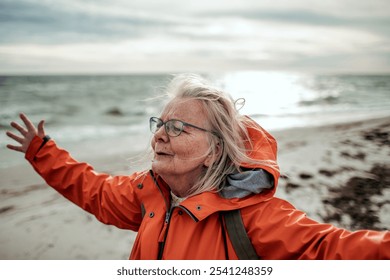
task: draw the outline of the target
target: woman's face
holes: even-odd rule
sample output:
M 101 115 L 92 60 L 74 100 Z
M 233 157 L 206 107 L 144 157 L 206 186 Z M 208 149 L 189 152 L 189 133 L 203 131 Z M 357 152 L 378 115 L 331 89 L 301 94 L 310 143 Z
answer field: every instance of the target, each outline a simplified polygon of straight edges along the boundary
M 173 137 L 166 134 L 164 126 L 162 126 L 154 135 L 151 141 L 151 145 L 154 152 L 154 158 L 152 164 L 153 171 L 159 174 L 168 184 L 176 195 L 183 196 L 188 195 L 187 190 L 192 187 L 201 174 L 204 168 L 210 165 L 212 161 L 211 156 L 208 155 L 209 149 L 208 132 L 203 131 L 189 126 L 184 126 L 184 129 L 179 136 Z M 177 99 L 169 103 L 160 118 L 165 122 L 172 119 L 180 120 L 205 129 L 210 129 L 203 110 L 200 101 L 191 99 Z

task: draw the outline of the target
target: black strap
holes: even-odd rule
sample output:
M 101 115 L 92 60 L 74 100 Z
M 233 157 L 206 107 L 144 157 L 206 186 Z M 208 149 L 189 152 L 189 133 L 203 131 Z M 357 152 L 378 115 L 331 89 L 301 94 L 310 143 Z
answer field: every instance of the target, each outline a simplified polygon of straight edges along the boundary
M 39 148 L 38 149 L 39 152 L 43 146 L 51 139 L 49 135 L 45 135 L 43 138 L 43 140 Z
M 241 214 L 239 209 L 235 210 L 222 212 L 224 217 L 227 231 L 231 242 L 235 250 L 238 259 L 243 260 L 258 260 L 259 258 L 248 236 L 242 220 Z
M 221 232 L 223 240 L 224 247 L 225 253 L 225 259 L 228 260 L 229 260 L 229 255 L 227 241 L 226 233 L 225 229 L 225 225 L 223 217 L 223 215 L 220 211 L 219 216 L 221 228 Z

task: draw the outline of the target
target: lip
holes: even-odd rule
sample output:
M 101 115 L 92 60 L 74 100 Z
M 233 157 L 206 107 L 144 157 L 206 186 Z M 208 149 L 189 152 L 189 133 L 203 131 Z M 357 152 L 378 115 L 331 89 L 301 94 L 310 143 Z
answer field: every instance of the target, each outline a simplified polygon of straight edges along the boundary
M 155 154 L 158 156 L 171 156 L 173 155 L 165 152 L 160 151 L 156 151 Z
M 173 154 L 170 150 L 169 147 L 162 145 L 158 143 L 157 142 L 153 148 L 155 157 L 156 156 L 173 156 Z

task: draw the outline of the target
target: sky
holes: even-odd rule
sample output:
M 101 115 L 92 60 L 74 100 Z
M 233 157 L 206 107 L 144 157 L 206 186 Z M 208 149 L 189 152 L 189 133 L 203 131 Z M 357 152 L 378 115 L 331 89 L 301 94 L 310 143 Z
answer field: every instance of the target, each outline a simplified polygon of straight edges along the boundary
M 216 72 L 252 70 L 346 73 L 390 73 L 390 0 L 384 0 L 198 0 L 194 1 L 174 0 L 130 0 L 0 0 L 0 74 L 52 74 L 107 73 Z

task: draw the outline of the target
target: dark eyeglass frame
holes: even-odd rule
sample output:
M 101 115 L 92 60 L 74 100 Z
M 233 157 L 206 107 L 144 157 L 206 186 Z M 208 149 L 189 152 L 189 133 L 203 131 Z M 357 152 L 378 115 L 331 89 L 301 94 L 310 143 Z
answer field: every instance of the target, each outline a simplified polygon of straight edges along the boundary
M 165 131 L 168 135 L 172 137 L 176 137 L 180 135 L 184 130 L 185 125 L 186 126 L 192 127 L 194 128 L 202 131 L 211 133 L 219 138 L 220 138 L 218 134 L 216 132 L 208 130 L 180 120 L 175 119 L 171 119 L 165 122 L 159 118 L 157 117 L 152 117 L 149 119 L 150 131 L 154 134 L 162 127 L 160 126 L 164 126 Z M 171 130 L 169 124 L 172 124 L 172 128 L 178 129 L 179 131 L 178 133 L 174 133 L 172 129 Z M 180 127 L 173 125 L 175 123 L 179 123 Z M 156 130 L 153 129 L 154 125 L 155 123 L 156 129 Z

